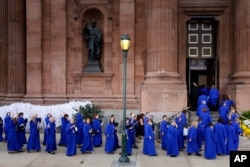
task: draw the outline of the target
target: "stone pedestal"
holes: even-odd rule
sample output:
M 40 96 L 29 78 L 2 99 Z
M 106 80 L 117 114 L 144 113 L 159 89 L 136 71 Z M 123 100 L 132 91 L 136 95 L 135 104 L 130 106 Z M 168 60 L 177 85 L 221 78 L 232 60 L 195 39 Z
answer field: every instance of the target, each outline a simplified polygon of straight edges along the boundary
M 84 71 L 86 73 L 98 73 L 102 72 L 100 62 L 98 61 L 93 61 L 93 62 L 89 60 L 88 61 L 87 65 Z

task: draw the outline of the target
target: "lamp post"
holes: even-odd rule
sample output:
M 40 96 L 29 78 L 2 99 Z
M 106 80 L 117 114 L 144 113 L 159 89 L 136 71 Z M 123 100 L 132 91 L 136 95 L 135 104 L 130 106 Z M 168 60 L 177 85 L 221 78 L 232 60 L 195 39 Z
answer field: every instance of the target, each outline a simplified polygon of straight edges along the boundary
M 121 35 L 120 43 L 121 49 L 123 53 L 123 121 L 122 142 L 122 151 L 120 159 L 119 157 L 119 162 L 122 163 L 129 163 L 129 159 L 126 152 L 126 131 L 125 127 L 126 121 L 126 75 L 127 57 L 127 53 L 129 48 L 130 42 L 130 37 L 126 34 L 122 34 L 124 35 Z

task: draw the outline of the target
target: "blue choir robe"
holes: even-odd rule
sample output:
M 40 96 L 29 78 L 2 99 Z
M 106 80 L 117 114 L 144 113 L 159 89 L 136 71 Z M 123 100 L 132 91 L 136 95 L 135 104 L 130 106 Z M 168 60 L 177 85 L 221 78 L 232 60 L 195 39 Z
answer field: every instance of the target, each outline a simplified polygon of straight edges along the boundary
M 5 135 L 4 140 L 7 141 L 8 137 L 9 127 L 11 119 L 11 118 L 8 114 L 4 119 L 4 131 Z
M 226 154 L 229 155 L 230 153 L 230 151 L 236 151 L 235 148 L 234 143 L 235 137 L 234 128 L 232 124 L 227 124 L 229 125 L 226 125 L 227 138 L 226 147 Z
M 182 113 L 180 116 L 181 118 L 181 122 L 184 128 L 185 127 L 187 126 L 187 121 L 186 114 Z
M 114 124 L 109 122 L 106 127 L 105 134 L 106 138 L 105 145 L 105 152 L 108 153 L 113 153 L 114 151 L 114 133 L 115 129 Z
M 212 107 L 216 107 L 218 102 L 219 96 L 219 92 L 217 88 L 213 87 L 210 89 L 209 96 L 209 102 Z
M 223 119 L 223 124 L 226 125 L 228 124 L 228 115 L 229 111 L 227 106 L 222 105 L 219 109 L 219 117 Z
M 200 95 L 198 98 L 198 107 L 201 103 L 202 105 L 202 101 L 205 101 L 207 105 L 208 103 L 208 97 L 205 95 Z
M 37 120 L 32 120 L 34 121 L 30 121 L 29 126 L 30 124 L 30 135 L 28 139 L 27 148 L 27 150 L 33 150 L 40 151 L 41 149 L 40 142 L 40 138 L 39 133 L 38 124 Z
M 238 150 L 239 142 L 239 136 L 241 132 L 242 134 L 242 131 L 239 125 L 239 123 L 235 122 L 233 122 L 232 125 L 234 129 L 234 142 L 233 140 L 234 150 L 237 151 Z
M 177 136 L 179 150 L 185 149 L 184 148 L 184 139 L 183 130 L 184 128 L 181 121 L 177 118 L 176 117 L 175 121 L 178 126 L 177 128 L 178 134 L 178 138 Z
M 200 149 L 202 148 L 202 144 L 204 140 L 204 127 L 202 123 L 200 122 L 199 121 L 197 128 L 197 132 L 196 135 L 197 133 L 196 139 L 199 150 Z
M 90 124 L 86 123 L 85 122 L 83 129 L 84 139 L 83 144 L 81 150 L 82 153 L 85 153 L 86 151 L 91 152 L 89 151 L 93 151 L 93 148 L 91 140 L 92 128 Z
M 204 108 L 208 111 L 205 112 L 210 113 L 210 111 L 207 105 L 205 104 L 201 104 L 197 107 L 196 114 L 198 117 L 199 117 L 201 113 L 202 113 Z
M 231 106 L 234 106 L 234 101 L 232 100 L 227 99 L 223 101 L 222 104 L 225 102 L 227 107 L 228 107 L 228 110 L 230 110 Z
M 67 156 L 71 156 L 76 155 L 77 150 L 76 147 L 76 138 L 77 140 L 76 136 L 77 137 L 76 133 L 77 129 L 75 124 L 68 123 L 67 128 L 66 126 L 67 140 L 67 145 L 66 154 Z
M 45 151 L 50 153 L 51 152 L 55 152 L 53 151 L 57 150 L 56 143 L 56 136 L 55 123 L 53 122 L 49 122 L 47 126 L 47 131 L 45 132 L 47 132 L 46 147 Z
M 22 145 L 27 143 L 27 141 L 25 133 L 26 124 L 24 118 L 22 117 L 18 117 L 18 126 L 20 127 L 18 131 L 17 132 L 18 137 L 17 135 L 18 139 L 19 137 L 19 141 Z
M 201 118 L 201 121 L 204 126 L 205 130 L 208 126 L 208 124 L 212 122 L 212 119 L 209 113 L 205 112 L 201 112 L 199 117 Z
M 49 122 L 49 118 L 50 117 L 46 116 L 45 121 L 44 135 L 43 145 L 46 145 L 47 135 L 47 126 Z
M 67 137 L 66 128 L 69 122 L 65 117 L 62 117 L 61 120 L 62 126 L 61 124 L 60 138 L 59 145 L 61 145 L 66 146 L 67 144 Z
M 168 128 L 167 139 L 168 140 L 167 145 L 167 155 L 174 156 L 178 156 L 179 154 L 178 141 L 177 137 L 178 139 L 178 132 L 177 128 L 172 126 L 171 124 Z
M 4 141 L 3 140 L 3 121 L 4 120 L 0 119 L 0 142 Z M 1 117 L 0 116 L 0 118 L 1 118 Z
M 199 151 L 199 149 L 197 143 L 197 129 L 194 127 L 190 127 L 188 131 L 187 142 L 187 153 L 198 153 Z
M 162 120 L 160 124 L 160 128 L 161 142 L 161 149 L 166 150 L 167 148 L 167 128 L 168 130 L 167 122 L 164 120 Z
M 126 153 L 129 155 L 133 154 L 132 153 L 132 147 L 131 140 L 128 135 L 128 133 L 130 130 L 126 128 L 125 130 L 126 134 Z
M 239 117 L 237 113 L 233 113 L 231 116 L 231 119 L 232 123 L 236 122 L 236 121 L 238 118 Z
M 21 145 L 19 141 L 18 143 L 17 132 L 17 123 L 14 123 L 12 119 L 9 123 L 8 133 L 7 146 L 7 150 L 10 152 L 14 152 L 22 150 L 22 145 Z
M 77 113 L 76 116 L 76 124 L 78 129 L 77 134 L 77 145 L 82 145 L 83 143 L 84 138 L 83 131 L 84 124 L 83 122 L 83 118 L 81 114 L 82 113 Z
M 214 125 L 214 129 L 213 129 L 215 134 L 216 140 L 216 153 L 219 155 L 225 155 L 226 153 L 226 144 L 227 136 L 225 126 L 221 123 L 217 123 Z
M 207 159 L 216 159 L 216 138 L 213 130 L 212 127 L 209 127 L 205 129 L 205 141 L 204 156 Z
M 102 144 L 102 129 L 101 124 L 99 119 L 93 119 L 92 124 L 93 131 L 95 132 L 94 136 L 92 137 L 93 145 L 96 147 L 100 147 Z
M 119 145 L 119 141 L 118 137 L 117 130 L 118 127 L 116 127 L 116 123 L 114 122 L 115 129 L 114 130 L 114 150 L 115 150 L 120 147 Z
M 129 121 L 130 124 L 132 128 L 130 131 L 131 132 L 127 135 L 130 135 L 131 143 L 132 146 L 135 146 L 136 144 L 136 138 L 135 137 L 136 133 L 135 128 L 137 121 L 134 119 L 130 118 Z
M 155 145 L 155 139 L 153 130 L 151 125 L 148 124 L 145 126 L 144 139 L 143 154 L 153 156 L 157 155 Z

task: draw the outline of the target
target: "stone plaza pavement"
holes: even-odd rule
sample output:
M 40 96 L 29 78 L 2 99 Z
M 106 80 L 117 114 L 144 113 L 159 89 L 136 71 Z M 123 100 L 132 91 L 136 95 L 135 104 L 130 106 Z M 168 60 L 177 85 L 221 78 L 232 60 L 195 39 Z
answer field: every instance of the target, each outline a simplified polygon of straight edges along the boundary
M 118 149 L 114 154 L 110 155 L 104 152 L 104 145 L 99 148 L 94 148 L 93 154 L 82 154 L 78 148 L 76 156 L 70 157 L 66 157 L 65 152 L 66 148 L 58 146 L 56 154 L 52 155 L 44 152 L 44 147 L 42 144 L 42 152 L 37 152 L 31 153 L 25 152 L 12 154 L 8 154 L 6 150 L 6 143 L 0 142 L 0 167 L 111 167 L 112 162 L 119 159 L 120 155 L 121 149 Z M 151 157 L 142 154 L 142 148 L 143 144 L 141 139 L 138 144 L 140 149 L 133 149 L 133 154 L 130 158 L 130 161 L 136 161 L 136 167 L 164 167 L 168 166 L 173 167 L 209 167 L 213 166 L 220 167 L 229 167 L 229 156 L 217 156 L 217 160 L 206 160 L 203 156 L 199 157 L 194 155 L 190 156 L 187 156 L 186 151 L 182 151 L 178 157 L 173 158 L 166 156 L 165 151 L 160 149 L 160 144 L 156 142 L 156 145 L 158 156 Z M 59 138 L 59 134 L 57 134 L 57 141 Z M 123 166 L 126 167 L 126 165 Z

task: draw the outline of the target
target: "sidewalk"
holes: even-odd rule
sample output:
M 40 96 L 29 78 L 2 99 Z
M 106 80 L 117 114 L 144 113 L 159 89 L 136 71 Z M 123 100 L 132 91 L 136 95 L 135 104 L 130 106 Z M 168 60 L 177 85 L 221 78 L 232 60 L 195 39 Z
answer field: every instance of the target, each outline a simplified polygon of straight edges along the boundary
M 119 149 L 112 155 L 104 153 L 104 145 L 99 148 L 95 148 L 92 154 L 84 155 L 86 154 L 81 154 L 80 149 L 77 150 L 77 155 L 72 157 L 67 157 L 65 154 L 66 147 L 57 147 L 57 151 L 55 155 L 47 154 L 49 153 L 44 152 L 44 147 L 42 144 L 42 151 L 37 153 L 38 152 L 31 153 L 25 152 L 13 154 L 9 154 L 6 150 L 6 143 L 0 142 L 0 167 L 111 167 L 112 162 L 119 159 L 120 155 L 121 149 Z M 143 145 L 142 141 L 139 141 L 139 149 L 133 149 L 133 154 L 130 158 L 130 161 L 136 161 L 136 167 L 164 167 L 168 166 L 173 167 L 209 167 L 213 166 L 220 167 L 229 167 L 229 156 L 217 156 L 217 160 L 206 160 L 203 156 L 199 157 L 194 155 L 190 156 L 187 156 L 186 152 L 182 151 L 178 157 L 172 158 L 166 155 L 165 151 L 161 150 L 159 143 L 156 142 L 156 145 L 158 156 L 152 157 L 146 156 L 142 154 L 142 149 Z M 59 134 L 57 134 L 57 140 L 59 140 Z M 103 141 L 105 142 L 105 138 Z

